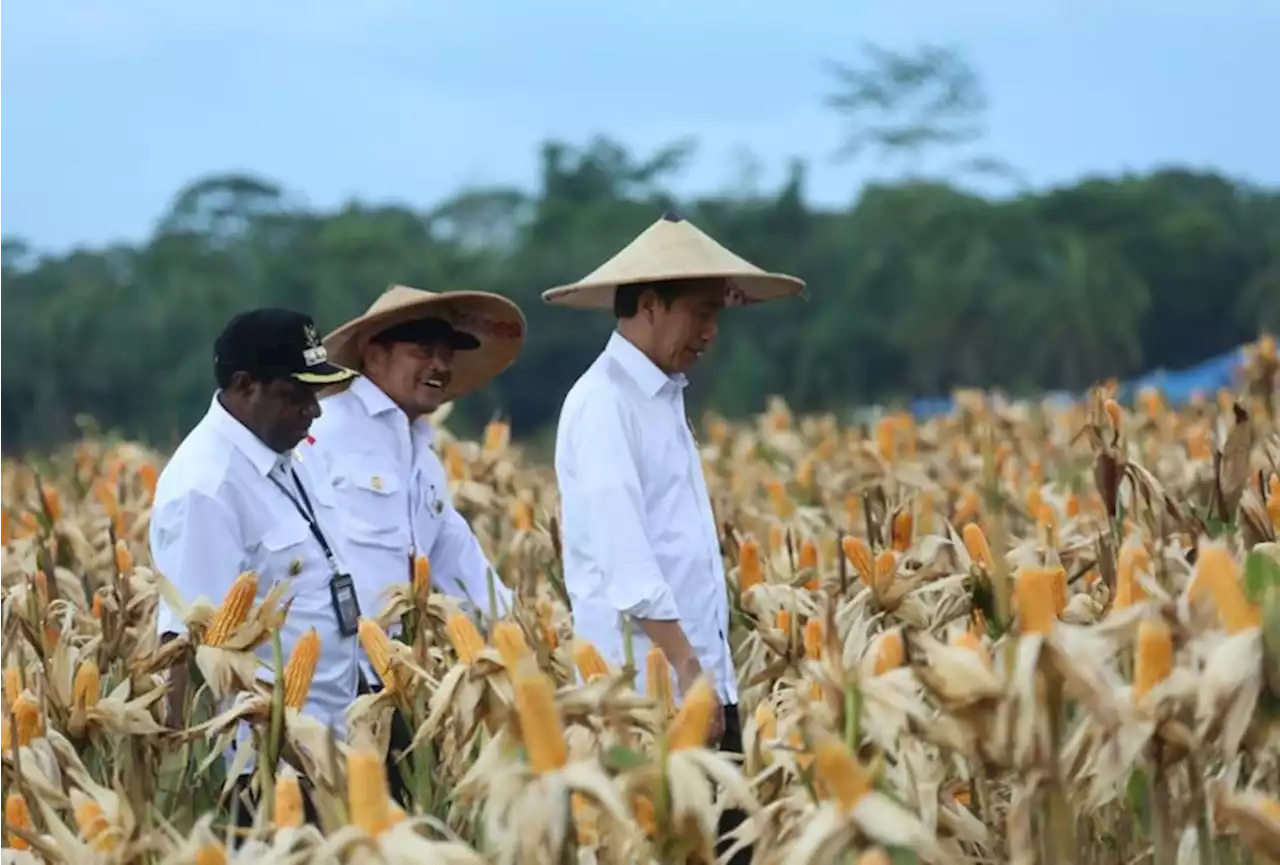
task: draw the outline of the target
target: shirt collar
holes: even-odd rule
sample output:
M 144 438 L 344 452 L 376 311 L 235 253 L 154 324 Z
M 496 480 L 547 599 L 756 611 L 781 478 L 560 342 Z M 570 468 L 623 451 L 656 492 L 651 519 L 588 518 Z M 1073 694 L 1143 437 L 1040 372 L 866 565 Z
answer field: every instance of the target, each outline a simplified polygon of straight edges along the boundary
M 217 432 L 232 443 L 234 447 L 247 457 L 258 472 L 265 477 L 279 467 L 289 462 L 291 454 L 281 454 L 274 451 L 225 409 L 215 394 L 211 404 L 209 415 Z
M 619 332 L 615 330 L 611 335 L 604 352 L 620 364 L 647 397 L 654 398 L 666 388 L 683 389 L 687 384 L 687 378 L 681 372 L 671 376 L 664 372 L 638 348 Z
M 353 380 L 350 389 L 362 403 L 371 418 L 391 412 L 405 415 L 391 398 L 369 379 L 362 375 Z M 429 442 L 434 439 L 435 430 L 424 416 L 410 422 L 410 427 L 426 437 Z

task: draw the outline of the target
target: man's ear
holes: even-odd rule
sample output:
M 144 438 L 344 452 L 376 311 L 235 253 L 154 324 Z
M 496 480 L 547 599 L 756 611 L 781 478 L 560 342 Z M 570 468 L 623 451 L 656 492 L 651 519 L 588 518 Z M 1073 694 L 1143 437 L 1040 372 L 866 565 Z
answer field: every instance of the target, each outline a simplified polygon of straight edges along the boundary
M 237 371 L 232 374 L 227 391 L 241 397 L 248 397 L 252 395 L 258 385 L 248 373 L 244 371 Z

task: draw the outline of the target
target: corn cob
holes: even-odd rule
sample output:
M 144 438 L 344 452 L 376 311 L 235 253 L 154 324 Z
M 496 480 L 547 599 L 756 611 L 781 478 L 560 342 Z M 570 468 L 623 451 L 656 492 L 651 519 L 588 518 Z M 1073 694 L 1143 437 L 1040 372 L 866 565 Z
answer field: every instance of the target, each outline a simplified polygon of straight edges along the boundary
M 274 824 L 276 829 L 293 828 L 301 826 L 304 821 L 304 809 L 300 782 L 296 773 L 288 771 L 282 773 L 277 779 L 274 806 Z
M 987 569 L 992 568 L 993 562 L 990 549 L 986 535 L 981 526 L 976 523 L 967 523 L 962 530 L 962 537 L 966 550 L 974 564 Z
M 888 854 L 881 848 L 873 848 L 862 853 L 857 860 L 857 865 L 892 865 L 892 861 Z
M 473 663 L 479 655 L 483 651 L 485 644 L 475 625 L 469 617 L 462 613 L 452 613 L 446 622 L 446 634 L 460 661 L 465 664 Z
M 667 730 L 667 748 L 669 752 L 706 746 L 713 715 L 717 705 L 717 698 L 710 680 L 704 675 L 699 678 L 684 696 L 683 704 Z
M 1048 634 L 1056 618 L 1057 591 L 1054 581 L 1054 573 L 1051 569 L 1036 567 L 1020 568 L 1015 579 L 1014 590 L 1017 620 L 1021 634 Z
M 147 497 L 148 504 L 151 504 L 154 500 L 156 488 L 158 480 L 158 471 L 155 465 L 150 462 L 144 462 L 138 468 L 138 475 Z
M 390 803 L 384 761 L 379 755 L 367 748 L 356 748 L 347 755 L 347 785 L 350 822 L 375 837 L 391 824 Z
M 671 669 L 665 654 L 660 647 L 654 646 L 649 650 L 646 660 L 646 677 L 648 694 L 656 703 L 664 719 L 670 717 L 674 710 L 674 699 L 671 687 Z
M 17 730 L 17 747 L 27 747 L 34 740 L 44 735 L 44 721 L 38 705 L 23 692 L 15 702 L 12 709 Z
M 870 548 L 866 541 L 859 537 L 853 536 L 846 536 L 842 541 L 842 551 L 857 574 L 868 586 L 874 582 L 875 566 Z
M 554 607 L 546 598 L 539 598 L 535 605 L 536 613 L 538 618 L 541 637 L 547 648 L 553 651 L 558 647 L 558 637 L 554 624 Z
M 823 799 L 835 802 L 845 811 L 851 810 L 866 796 L 873 791 L 872 781 L 866 769 L 838 738 L 823 731 L 813 745 L 812 752 L 815 785 Z
M 313 626 L 296 643 L 284 670 L 284 704 L 286 708 L 301 709 L 305 704 L 315 672 L 321 647 L 318 633 Z
M 588 641 L 580 640 L 575 640 L 573 648 L 573 655 L 575 662 L 584 681 L 589 683 L 595 676 L 609 676 L 609 670 L 607 664 L 595 645 Z
M 513 527 L 517 531 L 524 532 L 531 531 L 534 527 L 534 513 L 532 505 L 522 498 L 514 500 L 511 507 Z
M 1117 566 L 1115 609 L 1123 609 L 1145 600 L 1147 595 L 1138 578 L 1138 572 L 1150 570 L 1151 564 L 1150 554 L 1134 535 L 1122 546 Z
M 879 635 L 872 644 L 871 651 L 875 652 L 874 674 L 878 676 L 902 666 L 905 662 L 905 646 L 901 631 L 895 628 Z
M 414 557 L 412 586 L 414 595 L 424 599 L 431 591 L 431 569 L 429 560 L 426 556 L 419 554 Z
M 519 625 L 513 622 L 503 620 L 494 625 L 492 632 L 492 641 L 494 646 L 498 651 L 508 669 L 513 668 L 520 659 L 531 656 L 531 651 L 528 645 L 523 631 Z
M 758 542 L 751 538 L 745 538 L 739 544 L 739 592 L 743 595 L 747 594 L 751 588 L 763 582 L 763 576 Z
M 881 594 L 886 593 L 892 586 L 897 571 L 898 561 L 895 552 L 883 549 L 876 559 L 874 569 L 874 589 Z
M 1141 700 L 1154 687 L 1167 678 L 1172 671 L 1173 663 L 1173 648 L 1170 628 L 1164 620 L 1157 618 L 1146 618 L 1138 626 L 1136 656 L 1134 672 L 1133 697 L 1135 701 Z
M 204 644 L 215 647 L 223 645 L 240 625 L 246 620 L 257 593 L 258 579 L 256 572 L 246 571 L 238 576 L 224 598 L 205 634 Z
M 227 855 L 224 845 L 218 842 L 212 842 L 202 845 L 197 851 L 194 858 L 194 865 L 227 865 Z
M 74 808 L 74 819 L 83 839 L 101 853 L 114 850 L 118 843 L 118 834 L 112 830 L 101 805 L 93 799 L 77 796 L 78 802 Z
M 114 560 L 117 573 L 123 575 L 127 575 L 131 573 L 133 569 L 133 557 L 123 539 L 117 539 L 114 548 Z
M 73 706 L 81 708 L 93 708 L 98 704 L 101 694 L 101 675 L 97 663 L 91 658 L 79 663 L 73 681 Z
M 33 831 L 29 807 L 25 798 L 20 792 L 10 792 L 5 799 L 5 807 L 4 818 L 7 823 L 15 828 L 28 832 Z M 31 847 L 26 840 L 5 832 L 5 846 L 17 850 L 27 850 Z
M 910 547 L 912 539 L 914 519 L 912 513 L 907 510 L 902 510 L 895 515 L 892 522 L 891 535 L 891 547 L 898 552 L 906 552 Z
M 384 690 L 391 694 L 398 689 L 399 684 L 396 672 L 392 667 L 391 660 L 392 649 L 389 638 L 386 633 L 375 621 L 361 617 L 358 628 L 358 638 L 376 674 L 383 684 Z
M 811 660 L 819 660 L 822 654 L 823 628 L 821 620 L 814 618 L 810 618 L 805 625 L 803 636 L 803 641 L 806 657 Z
M 532 769 L 537 775 L 552 772 L 565 766 L 569 760 L 562 721 L 555 703 L 554 686 L 550 679 L 538 669 L 531 659 L 525 659 L 517 668 L 512 679 L 516 708 L 525 750 Z
M 1261 609 L 1245 597 L 1240 581 L 1238 566 L 1226 547 L 1217 542 L 1201 543 L 1192 581 L 1188 588 L 1193 599 L 1204 592 L 1211 598 L 1226 630 L 1233 634 L 1261 624 Z

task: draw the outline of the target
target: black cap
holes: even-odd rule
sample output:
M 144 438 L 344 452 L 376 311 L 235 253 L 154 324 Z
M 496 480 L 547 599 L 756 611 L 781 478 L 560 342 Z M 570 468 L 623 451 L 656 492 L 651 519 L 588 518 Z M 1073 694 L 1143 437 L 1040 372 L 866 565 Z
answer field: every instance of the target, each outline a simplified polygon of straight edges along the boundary
M 425 345 L 448 344 L 456 351 L 469 351 L 480 347 L 480 340 L 473 335 L 457 329 L 447 320 L 437 317 L 425 317 L 399 323 L 385 329 L 374 335 L 370 341 L 385 344 L 403 342 Z
M 243 371 L 259 379 L 293 378 L 307 384 L 326 385 L 344 381 L 356 375 L 352 371 L 329 362 L 311 317 L 291 310 L 275 308 L 262 308 L 239 313 L 229 322 L 215 342 L 214 353 L 215 368 L 230 372 Z

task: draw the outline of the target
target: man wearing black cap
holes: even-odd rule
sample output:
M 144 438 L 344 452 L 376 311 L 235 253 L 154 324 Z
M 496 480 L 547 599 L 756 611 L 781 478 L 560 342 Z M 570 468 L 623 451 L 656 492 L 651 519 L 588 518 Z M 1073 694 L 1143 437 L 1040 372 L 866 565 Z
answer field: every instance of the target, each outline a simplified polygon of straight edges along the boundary
M 301 636 L 314 628 L 320 639 L 320 655 L 303 710 L 343 734 L 345 710 L 355 697 L 358 674 L 357 609 L 353 582 L 345 565 L 340 516 L 325 474 L 297 458 L 294 450 L 319 414 L 318 389 L 352 378 L 353 372 L 330 362 L 309 316 L 284 309 L 256 309 L 233 317 L 214 345 L 214 369 L 217 391 L 205 416 L 182 442 L 159 476 L 150 525 L 150 543 L 155 564 L 187 603 L 202 595 L 219 603 L 241 572 L 256 571 L 259 600 L 279 581 L 288 583 L 289 612 L 280 633 L 286 659 Z M 182 669 L 174 668 L 170 694 L 170 725 L 178 723 L 186 684 Z M 157 624 L 162 635 L 178 634 L 187 628 L 177 613 L 162 603 Z M 273 649 L 268 641 L 257 653 L 270 665 Z M 273 674 L 269 666 L 258 673 L 267 680 Z

